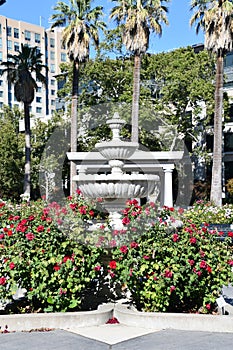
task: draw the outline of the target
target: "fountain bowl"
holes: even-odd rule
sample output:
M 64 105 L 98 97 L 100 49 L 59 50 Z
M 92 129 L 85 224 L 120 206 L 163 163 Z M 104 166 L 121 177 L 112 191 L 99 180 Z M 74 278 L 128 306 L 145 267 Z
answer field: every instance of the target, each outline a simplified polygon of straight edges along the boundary
M 130 158 L 138 148 L 138 143 L 134 142 L 130 142 L 118 140 L 113 140 L 109 141 L 103 142 L 95 144 L 95 149 L 100 152 L 103 157 L 108 160 L 116 159 L 120 160 L 124 160 Z

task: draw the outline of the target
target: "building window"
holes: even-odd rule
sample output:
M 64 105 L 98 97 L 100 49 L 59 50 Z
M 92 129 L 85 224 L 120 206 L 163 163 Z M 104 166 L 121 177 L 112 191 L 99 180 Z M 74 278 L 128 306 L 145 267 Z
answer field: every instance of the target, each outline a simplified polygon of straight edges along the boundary
M 61 60 L 62 62 L 66 62 L 66 53 L 61 53 Z
M 8 50 L 12 50 L 12 41 L 11 40 L 7 40 L 7 48 Z
M 0 86 L 3 86 L 3 80 L 0 80 Z
M 3 106 L 3 102 L 0 102 L 0 107 L 2 110 Z
M 51 100 L 51 106 L 55 106 L 55 100 Z
M 18 42 L 14 42 L 14 51 L 19 52 L 19 43 Z
M 55 90 L 51 90 L 51 95 L 54 96 L 55 94 Z
M 53 48 L 55 47 L 55 39 L 54 38 L 50 38 L 50 47 Z
M 0 23 L 0 36 L 2 33 L 2 25 Z
M 40 107 L 36 107 L 36 113 L 40 113 L 41 115 L 42 112 L 42 108 Z
M 53 79 L 51 79 L 51 82 L 50 82 L 52 86 L 55 86 L 55 80 Z
M 4 97 L 3 96 L 3 91 L 0 91 L 0 98 Z
M 36 53 L 37 55 L 40 54 L 41 50 L 38 46 L 36 49 Z
M 36 101 L 37 103 L 41 103 L 42 102 L 42 98 L 40 97 L 36 97 Z
M 2 52 L 0 50 L 0 61 L 2 61 Z
M 25 30 L 25 39 L 26 41 L 30 41 L 31 39 L 31 32 L 27 30 Z
M 19 29 L 18 28 L 14 28 L 14 38 L 19 38 Z
M 55 64 L 51 64 L 50 67 L 50 71 L 51 73 L 55 73 Z
M 12 28 L 8 26 L 7 27 L 7 36 L 11 36 L 12 34 Z
M 233 66 L 233 53 L 231 52 L 232 53 L 228 53 L 225 57 L 224 62 L 224 66 L 227 67 Z
M 55 52 L 54 51 L 50 51 L 50 58 L 51 60 L 55 60 Z
M 2 48 L 2 38 L 0 38 L 0 48 Z
M 41 87 L 37 87 L 36 92 L 41 93 L 42 92 L 42 88 Z
M 41 37 L 39 33 L 35 33 L 35 43 L 40 43 L 41 41 Z

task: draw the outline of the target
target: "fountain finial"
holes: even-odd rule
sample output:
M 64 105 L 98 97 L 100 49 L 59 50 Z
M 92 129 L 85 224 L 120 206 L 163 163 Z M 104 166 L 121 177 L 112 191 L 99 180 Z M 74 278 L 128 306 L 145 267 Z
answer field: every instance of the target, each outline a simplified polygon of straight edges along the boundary
M 120 140 L 120 131 L 122 127 L 125 123 L 125 121 L 121 119 L 118 113 L 119 112 L 115 112 L 113 116 L 113 118 L 108 120 L 107 123 L 111 129 L 113 134 L 112 140 L 117 141 L 115 140 Z

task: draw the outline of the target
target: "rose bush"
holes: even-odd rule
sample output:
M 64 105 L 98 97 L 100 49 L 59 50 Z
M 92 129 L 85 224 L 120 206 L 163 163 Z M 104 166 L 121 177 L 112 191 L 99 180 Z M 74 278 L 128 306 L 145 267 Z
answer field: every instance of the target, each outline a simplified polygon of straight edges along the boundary
M 26 288 L 27 307 L 19 312 L 34 311 L 61 311 L 76 310 L 80 308 L 83 298 L 83 293 L 91 284 L 94 278 L 99 277 L 101 264 L 100 257 L 102 253 L 102 249 L 79 244 L 74 240 L 69 239 L 59 228 L 66 216 L 69 215 L 70 205 L 70 198 L 67 206 L 62 207 L 56 203 L 52 203 L 48 205 L 43 201 L 39 201 L 29 204 L 25 203 L 19 206 L 2 202 L 0 204 L 0 218 L 1 222 L 0 231 L 0 251 L 1 255 L 0 266 L 0 300 L 7 300 L 10 302 L 18 287 Z
M 11 300 L 18 287 L 27 289 L 26 302 L 17 312 L 41 312 L 78 310 L 82 308 L 85 290 L 100 284 L 107 273 L 113 287 L 121 284 L 131 292 L 132 301 L 138 309 L 148 311 L 197 312 L 211 313 L 215 308 L 215 302 L 221 291 L 223 285 L 228 285 L 232 280 L 232 231 L 224 240 L 220 239 L 222 233 L 208 228 L 208 222 L 232 223 L 232 209 L 229 205 L 218 209 L 208 203 L 200 203 L 187 210 L 166 207 L 158 208 L 153 202 L 141 207 L 135 199 L 127 201 L 122 214 L 122 227 L 118 230 L 111 228 L 107 215 L 100 206 L 101 200 L 88 202 L 79 191 L 76 198 L 68 197 L 67 202 L 62 206 L 54 202 L 49 204 L 42 200 L 18 205 L 0 202 L 0 300 Z M 95 230 L 89 231 L 93 223 L 100 223 Z
M 150 311 L 187 312 L 212 312 L 216 306 L 215 300 L 220 294 L 223 285 L 228 285 L 232 280 L 232 270 L 233 260 L 232 256 L 231 235 L 223 240 L 219 239 L 221 233 L 208 229 L 208 223 L 202 226 L 194 223 L 198 217 L 198 221 L 203 223 L 200 212 L 196 213 L 197 208 L 192 209 L 191 213 L 182 209 L 176 211 L 172 208 L 164 207 L 156 220 L 152 212 L 152 219 L 143 229 L 143 234 L 138 235 L 137 239 L 128 244 L 114 249 L 112 259 L 109 265 L 109 273 L 113 281 L 120 281 L 131 292 L 132 300 L 139 310 Z M 179 228 L 172 224 L 178 221 L 184 224 Z M 135 226 L 131 216 L 131 228 Z M 206 213 L 202 210 L 204 219 Z

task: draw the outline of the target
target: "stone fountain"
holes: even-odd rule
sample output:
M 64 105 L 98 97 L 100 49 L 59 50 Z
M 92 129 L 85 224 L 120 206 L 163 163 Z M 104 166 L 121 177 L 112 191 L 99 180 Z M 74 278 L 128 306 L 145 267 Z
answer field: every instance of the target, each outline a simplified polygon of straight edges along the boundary
M 125 206 L 127 199 L 139 198 L 145 198 L 150 201 L 157 201 L 161 207 L 164 206 L 172 207 L 174 205 L 173 192 L 173 171 L 182 165 L 182 169 L 186 168 L 190 169 L 190 157 L 185 155 L 184 151 L 152 151 L 139 149 L 138 143 L 125 141 L 120 138 L 120 131 L 125 122 L 115 113 L 112 119 L 108 120 L 107 123 L 111 128 L 113 137 L 110 141 L 100 142 L 95 145 L 95 149 L 91 152 L 68 152 L 67 155 L 69 160 L 76 163 L 78 174 L 72 178 L 76 181 L 84 196 L 91 198 L 103 198 L 103 206 L 109 213 L 110 219 L 114 228 L 121 229 L 121 211 Z M 179 185 L 185 183 L 181 171 L 178 175 Z M 189 201 L 189 192 L 186 188 L 185 197 Z M 179 196 L 175 203 L 179 205 Z
M 114 229 L 122 229 L 121 218 L 121 211 L 125 206 L 126 200 L 134 198 L 142 198 L 150 195 L 159 189 L 160 177 L 156 174 L 145 173 L 134 165 L 131 169 L 128 163 L 126 168 L 127 159 L 130 159 L 139 147 L 138 143 L 120 140 L 120 130 L 125 123 L 116 112 L 112 118 L 106 122 L 112 130 L 112 140 L 98 143 L 95 146 L 95 151 L 88 154 L 87 159 L 92 159 L 92 164 L 90 167 L 84 160 L 79 168 L 78 174 L 73 179 L 78 185 L 84 196 L 90 198 L 97 198 L 101 197 L 103 200 L 102 204 L 109 213 L 110 223 Z M 101 154 L 102 158 L 102 165 L 98 165 L 98 159 Z M 73 158 L 68 152 L 68 158 L 72 161 L 75 157 L 75 153 Z M 103 165 L 107 169 L 101 169 Z M 97 161 L 95 166 L 95 158 Z

